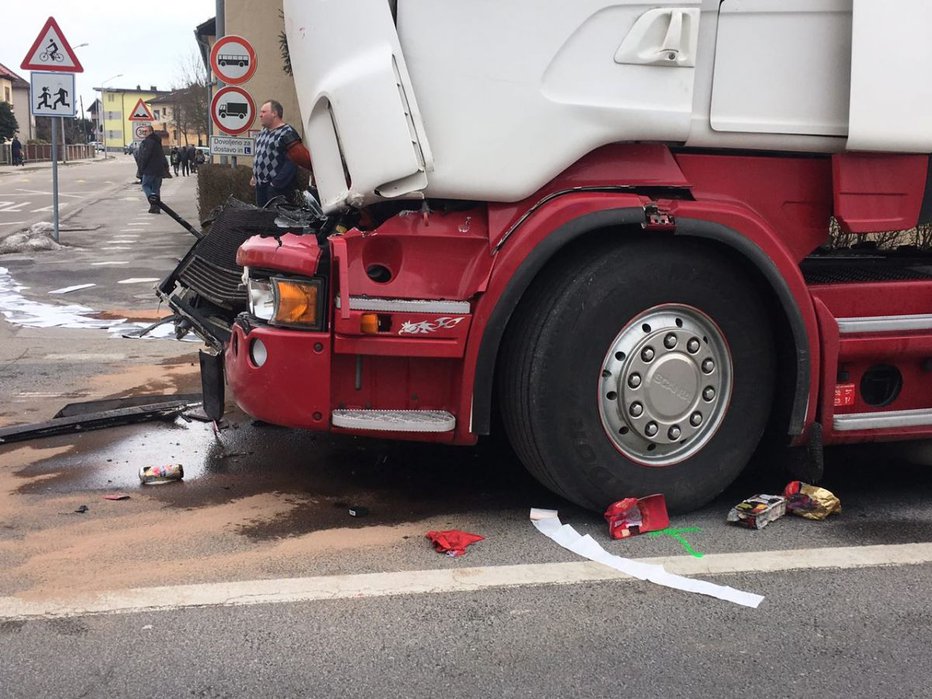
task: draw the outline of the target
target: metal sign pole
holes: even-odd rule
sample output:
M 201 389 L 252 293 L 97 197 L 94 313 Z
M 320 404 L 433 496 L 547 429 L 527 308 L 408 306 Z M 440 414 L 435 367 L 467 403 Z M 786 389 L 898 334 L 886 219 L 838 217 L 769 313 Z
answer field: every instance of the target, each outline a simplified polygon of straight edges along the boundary
M 51 153 L 52 161 L 52 185 L 53 207 L 53 239 L 57 244 L 59 241 L 59 202 L 58 179 L 58 140 L 57 131 L 58 125 L 56 122 L 59 117 L 49 117 L 51 122 L 52 149 Z

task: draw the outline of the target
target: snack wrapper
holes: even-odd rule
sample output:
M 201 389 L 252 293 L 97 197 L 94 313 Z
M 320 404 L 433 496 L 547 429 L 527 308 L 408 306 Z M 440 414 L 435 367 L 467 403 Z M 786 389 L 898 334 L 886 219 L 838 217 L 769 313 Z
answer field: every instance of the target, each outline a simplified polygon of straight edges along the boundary
M 626 538 L 643 533 L 662 530 L 669 526 L 669 518 L 666 508 L 665 499 L 662 494 L 655 494 L 640 498 L 626 498 L 609 505 L 604 514 L 609 527 L 610 536 L 614 539 Z
M 730 511 L 727 516 L 727 521 L 752 529 L 761 529 L 771 522 L 783 516 L 786 511 L 786 499 L 781 496 L 762 494 L 758 494 L 741 502 Z
M 827 489 L 797 481 L 792 481 L 786 487 L 783 493 L 787 500 L 786 509 L 792 514 L 814 520 L 823 520 L 832 514 L 841 512 L 841 504 L 839 498 Z

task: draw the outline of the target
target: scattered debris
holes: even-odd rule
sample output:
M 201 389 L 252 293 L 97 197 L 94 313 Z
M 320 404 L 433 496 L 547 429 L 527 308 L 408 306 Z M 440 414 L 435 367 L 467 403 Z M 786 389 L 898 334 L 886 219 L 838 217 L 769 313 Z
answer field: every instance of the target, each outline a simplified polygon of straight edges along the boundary
M 121 407 L 83 412 L 84 408 L 101 402 L 92 402 L 88 404 L 70 404 L 64 408 L 51 421 L 0 428 L 0 444 L 70 433 L 87 431 L 154 420 L 172 420 L 191 405 L 191 400 L 169 396 L 147 397 L 148 402 L 141 405 L 131 405 L 140 398 L 117 399 L 106 401 L 115 405 L 130 404 L 129 407 Z
M 561 524 L 557 511 L 532 508 L 530 514 L 531 523 L 543 534 L 561 546 L 587 559 L 607 566 L 624 574 L 670 588 L 707 595 L 748 607 L 757 608 L 763 600 L 763 596 L 708 582 L 670 573 L 661 565 L 637 561 L 610 554 L 589 535 L 582 536 L 572 526 Z
M 60 418 L 78 416 L 85 416 L 89 414 L 132 407 L 137 407 L 168 402 L 183 402 L 188 406 L 195 406 L 199 404 L 201 399 L 200 394 L 193 393 L 189 394 L 154 394 L 138 395 L 127 397 L 102 399 L 65 404 L 53 417 Z
M 467 547 L 474 543 L 484 540 L 484 536 L 458 530 L 447 530 L 443 531 L 430 531 L 425 535 L 433 544 L 438 553 L 444 553 L 451 557 L 458 557 L 464 555 Z
M 109 494 L 102 496 L 106 500 L 115 501 L 130 500 L 130 495 L 122 493 L 114 493 L 113 494 Z
M 89 511 L 89 509 L 87 505 L 80 505 L 74 512 L 76 513 L 83 514 Z
M 363 517 L 368 516 L 369 512 L 368 508 L 361 506 L 350 506 L 348 510 L 349 515 L 355 517 Z
M 792 514 L 814 520 L 823 520 L 833 513 L 841 513 L 841 504 L 839 498 L 827 489 L 797 481 L 792 481 L 785 487 L 783 495 L 787 500 L 786 509 Z
M 656 494 L 640 498 L 626 498 L 611 504 L 604 513 L 604 517 L 608 524 L 610 534 L 613 539 L 625 538 L 647 532 L 662 530 L 669 526 L 669 519 L 663 494 Z
M 771 522 L 783 516 L 786 512 L 786 499 L 781 496 L 758 494 L 741 502 L 730 511 L 727 516 L 727 521 L 752 529 L 761 529 Z
M 680 543 L 685 551 L 690 555 L 696 558 L 702 558 L 704 554 L 695 550 L 683 536 L 684 533 L 698 532 L 702 530 L 698 527 L 686 527 L 684 528 L 666 528 L 662 530 L 649 533 L 648 536 L 653 537 L 668 536 L 674 539 Z
M 180 464 L 171 464 L 162 466 L 146 466 L 141 468 L 139 472 L 140 481 L 144 484 L 149 485 L 157 485 L 181 480 L 184 476 L 183 466 Z

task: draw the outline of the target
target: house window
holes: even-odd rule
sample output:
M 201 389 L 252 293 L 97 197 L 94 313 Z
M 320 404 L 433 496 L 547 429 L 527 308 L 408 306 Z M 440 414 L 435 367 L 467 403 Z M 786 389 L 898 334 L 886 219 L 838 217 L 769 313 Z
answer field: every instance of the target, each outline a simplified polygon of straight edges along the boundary
M 9 87 L 5 87 L 4 90 L 5 96 L 5 100 L 8 104 L 12 102 L 11 97 L 11 92 Z
M 160 120 L 160 111 L 157 109 L 156 108 L 153 112 L 154 119 L 157 121 Z

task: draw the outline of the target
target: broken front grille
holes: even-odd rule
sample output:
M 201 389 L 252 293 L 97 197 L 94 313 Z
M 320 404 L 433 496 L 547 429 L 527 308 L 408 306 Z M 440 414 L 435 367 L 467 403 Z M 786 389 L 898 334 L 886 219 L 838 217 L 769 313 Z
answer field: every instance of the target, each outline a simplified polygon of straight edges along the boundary
M 231 199 L 218 213 L 211 226 L 209 233 L 193 247 L 192 254 L 178 272 L 177 280 L 207 300 L 219 306 L 238 312 L 247 309 L 247 292 L 241 285 L 242 268 L 236 263 L 236 251 L 247 239 L 257 234 L 274 230 L 277 211 L 268 209 L 260 209 Z

